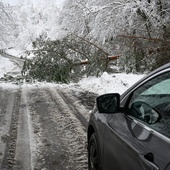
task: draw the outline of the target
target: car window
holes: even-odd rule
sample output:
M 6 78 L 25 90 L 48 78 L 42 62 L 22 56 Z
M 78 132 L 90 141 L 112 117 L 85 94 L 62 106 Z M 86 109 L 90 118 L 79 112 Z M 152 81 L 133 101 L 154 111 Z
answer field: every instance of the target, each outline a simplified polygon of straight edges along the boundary
M 154 93 L 159 94 L 170 94 L 170 79 L 165 79 L 167 80 L 164 80 L 154 85 L 142 93 L 142 95 L 147 95 L 156 94 Z
M 133 117 L 144 123 L 148 126 L 154 129 L 164 135 L 170 138 L 170 72 L 166 72 L 166 73 L 160 75 L 150 80 L 141 86 L 136 90 L 133 93 L 129 102 L 128 107 L 128 114 Z

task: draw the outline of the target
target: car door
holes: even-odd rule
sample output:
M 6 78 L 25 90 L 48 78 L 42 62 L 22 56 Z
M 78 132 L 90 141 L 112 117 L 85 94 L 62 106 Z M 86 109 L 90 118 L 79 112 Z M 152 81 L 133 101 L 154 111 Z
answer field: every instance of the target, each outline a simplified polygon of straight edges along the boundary
M 170 169 L 169 165 L 170 159 L 170 71 L 167 70 L 153 77 L 141 85 L 136 89 L 131 91 L 128 96 L 124 107 L 124 111 L 122 113 L 110 114 L 107 115 L 107 127 L 105 132 L 104 141 L 104 160 L 103 164 L 104 170 L 114 169 L 119 170 L 137 170 L 150 169 L 154 170 L 158 169 L 162 170 L 166 169 L 166 170 Z

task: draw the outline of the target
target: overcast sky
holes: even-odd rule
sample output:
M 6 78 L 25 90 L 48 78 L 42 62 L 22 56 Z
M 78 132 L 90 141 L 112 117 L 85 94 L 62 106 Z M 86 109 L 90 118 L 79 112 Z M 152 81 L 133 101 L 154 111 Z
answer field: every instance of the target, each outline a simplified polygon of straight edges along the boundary
M 19 0 L 0 0 L 0 1 L 11 4 L 12 5 L 16 5 L 17 4 Z M 61 5 L 62 4 L 64 0 L 52 0 L 57 3 L 55 4 Z M 40 1 L 39 2 L 41 1 L 39 0 L 32 0 L 32 2 Z M 22 0 L 20 0 L 20 1 L 21 1 Z

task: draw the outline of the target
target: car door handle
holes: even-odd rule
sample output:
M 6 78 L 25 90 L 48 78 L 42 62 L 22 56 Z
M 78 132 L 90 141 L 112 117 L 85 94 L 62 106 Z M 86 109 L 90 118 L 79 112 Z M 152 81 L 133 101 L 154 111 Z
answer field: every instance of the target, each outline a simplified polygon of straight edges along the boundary
M 141 158 L 146 165 L 150 167 L 148 168 L 151 168 L 153 170 L 160 170 L 158 166 L 154 163 L 154 157 L 152 153 L 148 153 L 144 155 L 140 155 Z

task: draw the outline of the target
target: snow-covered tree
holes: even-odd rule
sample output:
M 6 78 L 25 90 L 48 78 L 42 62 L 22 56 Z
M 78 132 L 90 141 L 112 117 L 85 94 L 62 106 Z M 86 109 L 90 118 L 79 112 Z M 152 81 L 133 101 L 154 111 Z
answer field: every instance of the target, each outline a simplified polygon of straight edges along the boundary
M 103 55 L 100 55 L 94 46 L 99 47 L 100 51 L 106 52 L 103 57 L 116 55 L 120 56 L 117 62 L 117 64 L 121 70 L 129 72 L 142 72 L 146 70 L 152 70 L 156 65 L 156 67 L 170 61 L 170 49 L 169 45 L 170 37 L 170 2 L 167 0 L 119 0 L 115 1 L 111 0 L 65 0 L 62 9 L 58 9 L 55 5 L 52 0 L 42 0 L 39 6 L 30 3 L 30 0 L 24 0 L 17 6 L 11 8 L 10 16 L 11 14 L 15 21 L 15 31 L 12 31 L 16 38 L 15 40 L 15 44 L 23 49 L 28 50 L 32 46 L 32 42 L 36 42 L 37 37 L 43 37 L 43 42 L 48 41 L 48 46 L 51 50 L 50 44 L 54 46 L 53 42 L 60 41 L 60 45 L 63 47 L 70 60 L 78 62 L 85 59 L 86 60 L 98 63 L 99 71 L 102 64 L 94 59 L 102 58 Z M 86 72 L 90 75 L 91 69 L 89 65 L 82 68 L 89 68 Z M 6 17 L 5 13 L 3 16 Z M 95 64 L 96 69 L 98 69 Z
M 67 0 L 63 8 L 62 13 L 60 17 L 60 27 L 65 31 L 65 35 L 70 32 L 78 34 L 80 36 L 88 38 L 101 46 L 112 54 L 121 54 L 120 63 L 121 65 L 125 65 L 124 69 L 128 68 L 129 71 L 140 71 L 144 70 L 148 67 L 148 70 L 153 69 L 152 65 L 155 65 L 162 54 L 161 55 L 160 49 L 166 49 L 166 55 L 170 56 L 169 55 L 169 47 L 167 47 L 167 42 L 170 38 L 169 32 L 170 25 L 169 10 L 170 2 L 167 0 L 119 0 L 115 1 L 107 0 L 108 1 L 100 0 L 91 0 L 87 1 L 77 0 Z
M 39 36 L 43 34 L 47 34 L 48 37 L 55 37 L 55 35 L 53 34 L 57 24 L 57 19 L 59 11 L 57 7 L 55 5 L 52 0 L 45 1 L 41 1 L 38 6 L 30 1 L 28 0 L 24 0 L 26 1 L 21 1 L 18 6 L 13 7 L 14 11 L 10 11 L 15 19 L 15 23 L 17 24 L 18 28 L 17 32 L 18 32 L 17 36 L 14 43 L 16 46 L 16 48 L 20 48 L 24 50 L 28 50 L 32 48 L 31 46 L 32 42 L 36 40 Z
M 5 48 L 9 47 L 7 45 L 9 42 L 13 40 L 14 36 L 16 33 L 15 34 L 16 25 L 10 13 L 9 9 L 9 5 L 6 5 L 1 2 L 0 3 L 0 48 L 3 49 L 1 48 Z
M 170 36 L 169 27 L 170 29 L 169 1 L 153 0 L 136 0 L 127 2 L 119 12 L 121 17 L 116 17 L 117 19 L 116 23 L 119 28 L 121 28 L 117 35 L 122 40 L 125 45 L 126 42 L 126 45 L 122 46 L 121 51 L 124 51 L 124 53 L 129 53 L 129 56 L 126 55 L 125 57 L 130 57 L 133 62 L 129 62 L 130 64 L 127 63 L 129 60 L 125 59 L 127 66 L 132 67 L 139 71 L 145 67 L 144 70 L 148 69 L 149 70 L 154 68 L 153 66 L 157 67 L 170 61 L 170 46 L 167 44 L 170 40 Z M 164 61 L 160 63 L 160 61 Z M 165 57 L 163 57 L 166 56 L 166 60 Z

